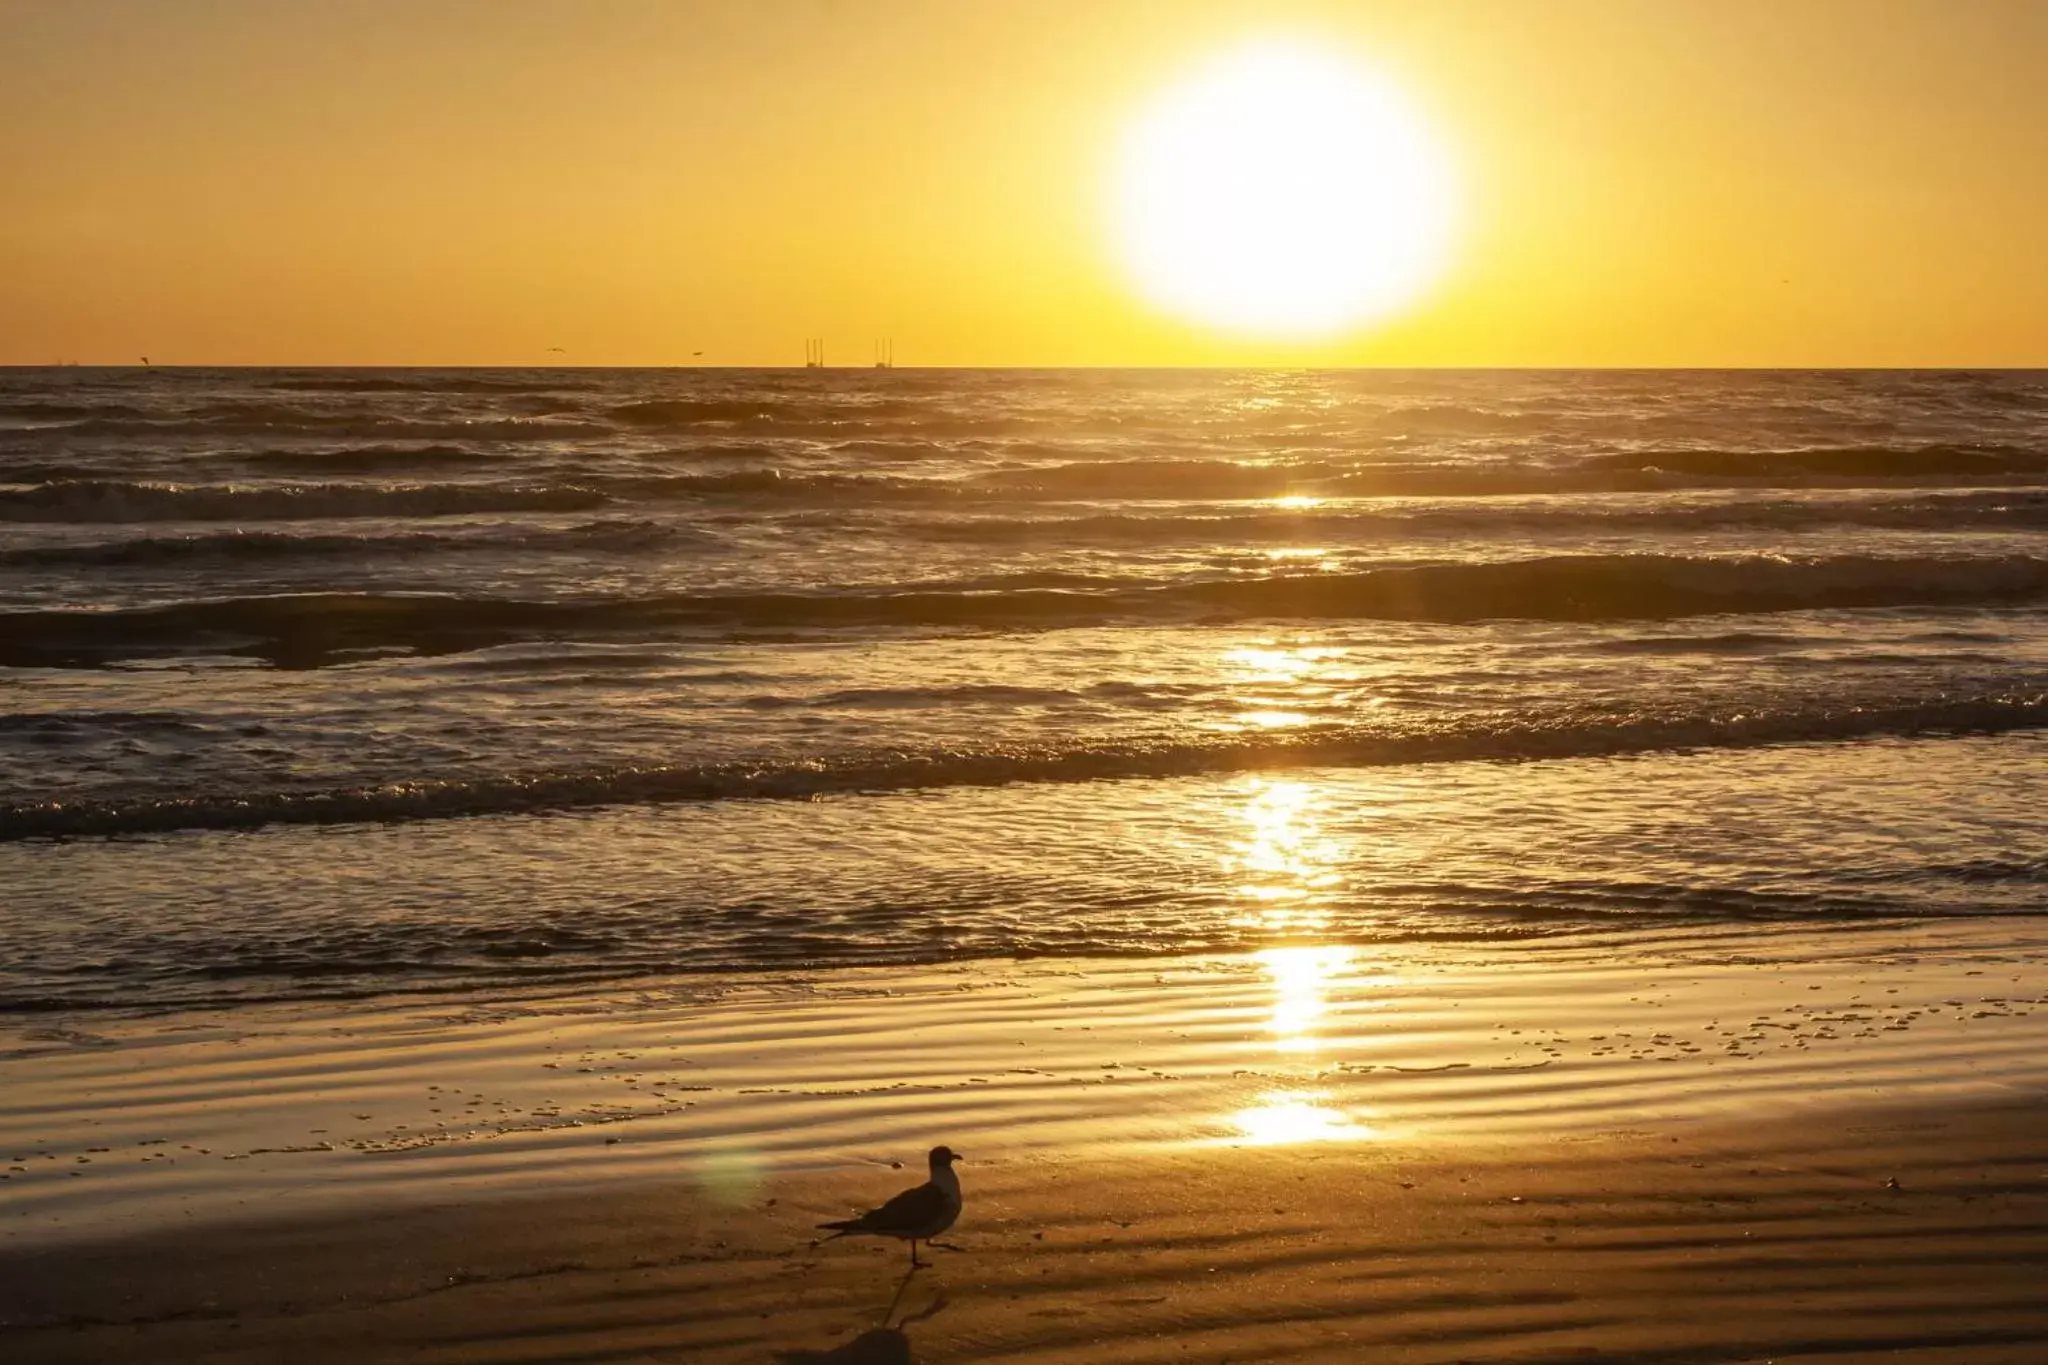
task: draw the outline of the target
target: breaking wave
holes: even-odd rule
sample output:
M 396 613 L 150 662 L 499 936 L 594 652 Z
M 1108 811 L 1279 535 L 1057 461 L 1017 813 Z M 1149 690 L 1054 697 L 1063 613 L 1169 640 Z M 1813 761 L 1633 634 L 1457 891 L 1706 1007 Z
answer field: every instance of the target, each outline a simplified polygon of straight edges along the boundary
M 21 803 L 0 807 L 0 841 L 55 837 L 127 835 L 188 829 L 235 830 L 282 824 L 313 825 L 408 821 L 551 811 L 612 805 L 739 800 L 804 800 L 823 796 L 1001 785 L 1174 777 L 1243 770 L 1583 758 L 1675 750 L 2010 732 L 2048 727 L 2048 694 L 1918 700 L 1886 705 L 1787 707 L 1730 714 L 1686 713 L 1640 716 L 1562 714 L 1503 720 L 1470 717 L 1421 734 L 1345 726 L 1281 736 L 1238 736 L 836 756 L 807 759 L 627 767 L 382 784 L 367 787 Z

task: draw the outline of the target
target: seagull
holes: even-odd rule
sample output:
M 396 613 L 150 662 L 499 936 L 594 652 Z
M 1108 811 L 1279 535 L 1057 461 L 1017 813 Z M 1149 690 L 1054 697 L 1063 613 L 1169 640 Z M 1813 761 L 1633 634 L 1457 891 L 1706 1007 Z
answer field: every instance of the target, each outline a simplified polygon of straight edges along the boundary
M 951 1165 L 962 1158 L 945 1145 L 933 1148 L 929 1154 L 930 1180 L 896 1195 L 882 1205 L 850 1219 L 818 1224 L 819 1228 L 834 1233 L 826 1242 L 847 1235 L 874 1235 L 909 1240 L 912 1270 L 926 1264 L 917 1257 L 917 1241 L 932 1239 L 951 1227 L 962 1210 L 962 1197 L 958 1178 Z

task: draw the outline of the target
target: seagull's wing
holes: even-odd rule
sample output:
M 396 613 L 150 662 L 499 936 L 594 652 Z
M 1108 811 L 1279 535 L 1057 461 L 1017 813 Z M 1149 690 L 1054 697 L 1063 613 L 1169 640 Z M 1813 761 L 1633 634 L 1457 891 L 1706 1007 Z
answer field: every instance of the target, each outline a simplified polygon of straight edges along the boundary
M 901 1192 L 882 1205 L 855 1218 L 839 1222 L 820 1224 L 821 1229 L 888 1234 L 927 1227 L 946 1213 L 946 1196 L 937 1185 L 929 1183 Z

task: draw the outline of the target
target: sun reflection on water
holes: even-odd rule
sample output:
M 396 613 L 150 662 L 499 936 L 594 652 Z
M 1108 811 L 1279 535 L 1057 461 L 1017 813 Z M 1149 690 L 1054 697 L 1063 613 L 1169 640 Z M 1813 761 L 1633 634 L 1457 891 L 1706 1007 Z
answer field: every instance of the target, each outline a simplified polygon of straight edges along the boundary
M 1333 693 L 1326 675 L 1331 660 L 1343 656 L 1345 651 L 1328 647 L 1283 645 L 1275 641 L 1235 647 L 1223 651 L 1219 660 L 1230 680 L 1243 690 L 1234 699 L 1241 708 L 1225 725 L 1233 729 L 1267 729 L 1310 725 L 1329 718 L 1314 714 Z
M 1241 813 L 1248 833 L 1225 854 L 1225 867 L 1240 878 L 1236 890 L 1244 906 L 1236 923 L 1278 939 L 1319 935 L 1329 930 L 1328 896 L 1340 885 L 1344 849 L 1323 833 L 1317 815 L 1318 788 L 1301 780 L 1252 778 Z M 1270 980 L 1274 1002 L 1266 1027 L 1274 1053 L 1299 1060 L 1320 1050 L 1334 984 L 1351 976 L 1356 950 L 1346 945 L 1281 943 L 1253 955 Z M 1265 1146 L 1374 1137 L 1373 1130 L 1321 1088 L 1282 1088 L 1259 1093 L 1256 1103 L 1229 1115 L 1226 1121 L 1239 1140 Z M 1255 661 L 1275 674 L 1312 668 L 1313 661 L 1285 651 L 1259 651 Z
M 1279 710 L 1257 710 L 1240 713 L 1235 719 L 1240 724 L 1262 729 L 1285 728 L 1312 724 L 1314 718 L 1299 712 Z
M 1321 898 L 1340 883 L 1340 848 L 1322 833 L 1313 809 L 1316 793 L 1311 784 L 1290 780 L 1253 779 L 1242 817 L 1248 827 L 1246 838 L 1232 845 L 1224 859 L 1225 868 L 1240 878 L 1236 892 L 1248 905 L 1234 923 L 1278 937 L 1314 934 L 1327 930 L 1330 918 Z
M 1343 656 L 1344 650 L 1327 647 L 1261 644 L 1235 647 L 1223 652 L 1221 661 L 1232 671 L 1234 681 L 1257 683 L 1290 682 L 1299 680 L 1315 672 L 1328 661 Z

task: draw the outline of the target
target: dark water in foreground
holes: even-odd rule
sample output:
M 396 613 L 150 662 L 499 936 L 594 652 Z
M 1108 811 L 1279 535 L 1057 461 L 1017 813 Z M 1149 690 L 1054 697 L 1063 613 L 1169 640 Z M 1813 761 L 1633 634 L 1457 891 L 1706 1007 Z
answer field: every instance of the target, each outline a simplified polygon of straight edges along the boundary
M 0 1009 L 494 986 L 535 979 L 1012 954 L 1175 952 L 1303 939 L 1532 938 L 1600 925 L 1741 917 L 1821 922 L 2048 910 L 2048 376 L 2024 373 L 1487 373 L 407 371 L 110 371 L 0 370 Z

